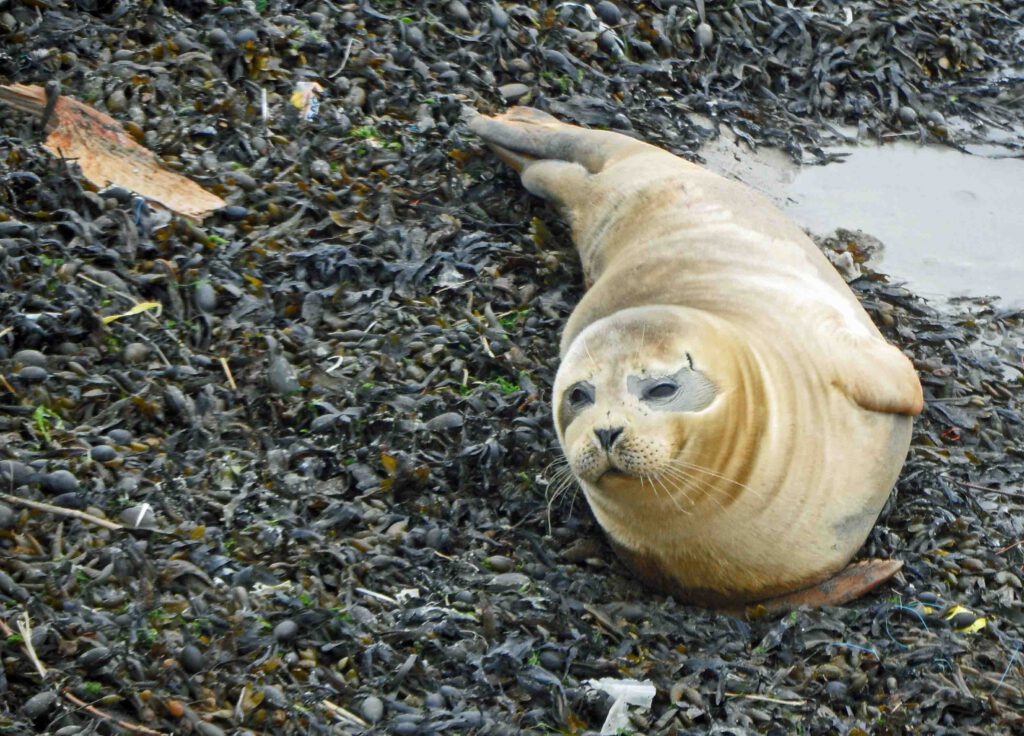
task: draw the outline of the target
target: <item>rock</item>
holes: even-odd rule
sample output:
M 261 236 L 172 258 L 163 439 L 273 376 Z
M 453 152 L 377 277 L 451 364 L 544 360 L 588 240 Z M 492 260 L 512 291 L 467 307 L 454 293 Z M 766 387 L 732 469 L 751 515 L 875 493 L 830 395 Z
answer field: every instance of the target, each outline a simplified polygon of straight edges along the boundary
M 96 462 L 108 462 L 117 458 L 118 454 L 114 448 L 108 445 L 100 444 L 91 448 L 89 454 L 92 460 Z
M 499 93 L 506 102 L 518 101 L 523 98 L 530 94 L 530 88 L 526 84 L 518 83 L 509 83 L 498 88 Z
M 53 494 L 61 494 L 78 492 L 80 488 L 79 480 L 69 471 L 63 469 L 43 474 L 40 478 L 40 488 L 44 491 Z
M 20 462 L 11 460 L 0 460 L 0 490 L 7 492 L 24 485 L 28 484 L 34 475 L 34 471 L 28 466 Z
M 286 643 L 292 641 L 297 635 L 299 631 L 299 626 L 294 620 L 286 619 L 277 624 L 274 628 L 273 633 L 276 640 L 282 643 Z
M 374 724 L 380 721 L 384 713 L 384 702 L 378 697 L 371 695 L 363 700 L 360 706 L 360 710 L 364 718 L 369 722 Z

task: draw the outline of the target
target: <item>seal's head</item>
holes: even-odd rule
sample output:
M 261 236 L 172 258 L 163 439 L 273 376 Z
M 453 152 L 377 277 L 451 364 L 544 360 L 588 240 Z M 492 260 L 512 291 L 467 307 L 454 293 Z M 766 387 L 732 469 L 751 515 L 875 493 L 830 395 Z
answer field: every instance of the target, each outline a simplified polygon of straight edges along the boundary
M 671 306 L 646 306 L 619 311 L 586 327 L 569 345 L 556 377 L 553 400 L 556 430 L 570 466 L 594 502 L 593 495 L 618 496 L 632 505 L 655 501 L 661 489 L 671 490 L 671 499 L 676 507 L 696 505 L 713 490 L 719 496 L 738 490 L 739 486 L 715 490 L 715 479 L 738 451 L 743 454 L 752 421 L 750 372 L 742 368 L 750 362 L 748 351 L 724 324 L 717 324 L 694 310 Z

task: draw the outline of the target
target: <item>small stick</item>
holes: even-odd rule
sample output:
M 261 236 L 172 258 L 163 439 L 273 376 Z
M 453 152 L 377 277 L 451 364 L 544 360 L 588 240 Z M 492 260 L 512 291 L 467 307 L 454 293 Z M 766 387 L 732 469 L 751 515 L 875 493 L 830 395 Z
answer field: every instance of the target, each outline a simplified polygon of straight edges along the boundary
M 153 730 L 143 725 L 121 720 L 85 702 L 78 698 L 68 689 L 64 689 L 61 694 L 71 703 L 81 708 L 86 712 L 102 720 L 108 721 L 120 728 L 133 733 L 140 733 L 149 736 L 166 736 L 163 732 Z
M 366 728 L 370 726 L 368 722 L 357 716 L 346 709 L 325 699 L 321 702 L 330 712 L 339 718 L 350 722 L 362 728 Z
M 19 631 L 22 638 L 21 646 L 26 655 L 35 666 L 41 676 L 45 681 L 46 671 L 37 656 L 31 643 L 30 634 L 26 636 L 22 628 L 22 623 L 19 619 L 18 624 Z M 0 618 L 0 632 L 7 638 L 15 636 L 15 632 Z
M 1011 491 L 1006 491 L 999 489 L 995 489 L 946 476 L 941 476 L 956 483 L 964 487 L 988 493 L 1014 498 L 1024 498 L 1024 494 Z
M 226 377 L 229 385 L 232 390 L 237 390 L 237 386 L 235 382 L 227 360 L 223 355 L 219 360 Z
M 22 615 L 17 622 L 18 629 L 23 639 L 22 644 L 23 648 L 39 674 L 41 679 L 45 680 L 47 675 L 47 671 L 45 667 L 39 659 L 31 640 L 32 630 L 30 620 L 27 611 L 22 613 Z
M 10 494 L 0 494 L 0 498 L 8 503 L 24 506 L 56 515 L 74 518 L 94 524 L 113 531 L 123 530 L 123 525 L 74 509 L 69 509 L 18 497 Z
M 724 695 L 731 697 L 739 697 L 751 700 L 793 706 L 798 706 L 805 705 L 807 701 L 803 700 L 786 700 L 763 695 L 743 693 L 727 692 Z
M 0 374 L 0 381 L 9 392 L 14 396 L 18 396 L 18 393 L 8 381 L 6 377 L 2 374 Z

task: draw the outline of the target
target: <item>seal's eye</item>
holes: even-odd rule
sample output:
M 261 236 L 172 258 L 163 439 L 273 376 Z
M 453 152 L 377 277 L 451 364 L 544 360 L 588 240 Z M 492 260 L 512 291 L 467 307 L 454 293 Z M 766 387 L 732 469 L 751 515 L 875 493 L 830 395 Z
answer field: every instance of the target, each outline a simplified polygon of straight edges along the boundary
M 582 408 L 593 403 L 593 390 L 589 385 L 581 383 L 576 385 L 569 390 L 568 395 L 568 400 L 571 406 L 575 409 Z
M 675 383 L 671 381 L 660 381 L 646 390 L 643 395 L 644 400 L 663 400 L 671 398 L 677 393 L 679 386 Z

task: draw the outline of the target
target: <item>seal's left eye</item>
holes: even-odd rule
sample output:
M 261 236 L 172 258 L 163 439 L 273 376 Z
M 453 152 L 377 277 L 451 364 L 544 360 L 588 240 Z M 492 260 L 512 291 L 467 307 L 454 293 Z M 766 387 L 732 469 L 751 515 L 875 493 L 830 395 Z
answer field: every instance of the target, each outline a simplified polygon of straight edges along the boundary
M 593 398 L 587 388 L 581 385 L 577 385 L 570 390 L 568 397 L 570 404 L 575 407 L 581 407 L 593 402 Z
M 661 381 L 645 391 L 644 396 L 645 399 L 668 399 L 675 395 L 679 388 L 676 383 L 669 381 Z

